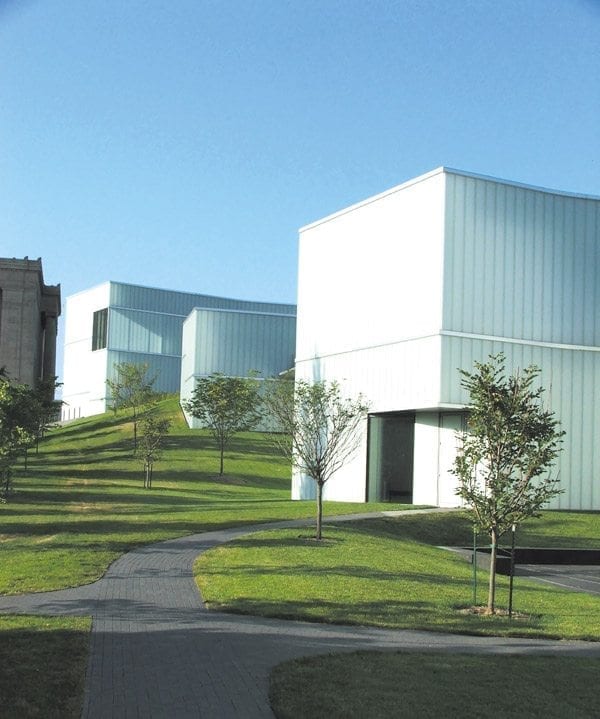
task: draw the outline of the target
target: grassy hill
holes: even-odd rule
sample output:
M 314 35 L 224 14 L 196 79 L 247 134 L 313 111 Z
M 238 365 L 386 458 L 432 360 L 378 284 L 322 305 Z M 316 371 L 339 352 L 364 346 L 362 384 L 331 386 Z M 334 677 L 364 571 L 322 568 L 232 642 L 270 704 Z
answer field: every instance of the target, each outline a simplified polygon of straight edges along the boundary
M 24 464 L 17 468 L 14 478 L 15 493 L 7 504 L 0 504 L 0 536 L 3 558 L 0 568 L 0 593 L 18 593 L 76 586 L 99 578 L 114 559 L 133 547 L 187 534 L 248 523 L 314 516 L 314 502 L 293 502 L 290 498 L 290 466 L 277 453 L 266 435 L 255 433 L 243 434 L 235 438 L 225 458 L 225 476 L 218 477 L 219 460 L 217 451 L 207 430 L 188 430 L 175 396 L 160 403 L 159 411 L 173 421 L 162 460 L 155 465 L 153 489 L 143 490 L 142 462 L 133 455 L 133 428 L 127 417 L 110 413 L 77 421 L 52 431 L 41 444 L 38 455 L 30 451 L 26 470 Z M 325 510 L 328 514 L 363 510 L 362 504 L 327 503 Z

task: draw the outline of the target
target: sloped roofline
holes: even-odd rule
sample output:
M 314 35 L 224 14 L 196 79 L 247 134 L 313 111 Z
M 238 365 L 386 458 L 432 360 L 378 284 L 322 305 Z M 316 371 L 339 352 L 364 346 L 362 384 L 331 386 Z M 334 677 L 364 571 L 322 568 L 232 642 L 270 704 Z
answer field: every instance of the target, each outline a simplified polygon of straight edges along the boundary
M 451 174 L 510 186 L 533 191 L 561 196 L 600 201 L 600 196 L 596 195 L 577 193 L 537 186 L 457 169 L 444 166 L 441 166 L 433 170 L 418 176 L 382 192 L 333 213 L 313 222 L 303 226 L 299 229 L 299 233 L 303 232 L 367 205 L 419 183 L 441 174 Z

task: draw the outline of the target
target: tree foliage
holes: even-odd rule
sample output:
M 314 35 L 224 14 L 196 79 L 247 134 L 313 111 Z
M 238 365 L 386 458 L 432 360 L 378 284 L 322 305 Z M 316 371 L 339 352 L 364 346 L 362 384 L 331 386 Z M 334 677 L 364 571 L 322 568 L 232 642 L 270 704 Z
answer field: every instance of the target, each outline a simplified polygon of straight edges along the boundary
M 39 405 L 35 390 L 25 385 L 11 383 L 3 369 L 0 369 L 0 494 L 4 501 L 8 500 L 11 490 L 12 469 L 17 459 L 34 441 L 39 424 Z
M 38 425 L 36 431 L 36 453 L 39 446 L 39 441 L 44 437 L 48 430 L 54 426 L 58 418 L 62 404 L 62 400 L 55 399 L 56 389 L 61 386 L 56 376 L 52 376 L 41 380 L 35 388 L 35 393 L 39 408 L 38 413 Z
M 550 475 L 550 470 L 561 449 L 563 434 L 553 413 L 542 405 L 543 387 L 536 387 L 540 369 L 533 365 L 520 372 L 506 377 L 504 354 L 492 355 L 486 363 L 475 362 L 475 372 L 461 371 L 463 387 L 468 391 L 470 399 L 468 429 L 460 438 L 460 444 L 453 471 L 459 481 L 457 493 L 472 510 L 476 526 L 490 535 L 491 542 L 489 587 L 487 613 L 495 613 L 495 573 L 497 544 L 500 537 L 516 525 L 530 517 L 538 516 L 541 509 L 548 501 L 561 492 L 557 478 Z
M 152 489 L 154 463 L 161 458 L 162 451 L 164 440 L 169 431 L 171 423 L 169 419 L 159 416 L 156 405 L 150 405 L 144 412 L 139 419 L 139 425 L 140 433 L 137 451 L 138 456 L 142 459 L 144 471 L 144 489 Z
M 183 403 L 184 409 L 209 429 L 218 447 L 220 454 L 220 476 L 224 471 L 224 453 L 234 435 L 239 432 L 248 431 L 256 427 L 261 418 L 261 401 L 259 393 L 259 381 L 253 377 L 228 377 L 218 372 L 198 380 L 191 399 Z
M 107 379 L 106 382 L 110 393 L 113 410 L 117 412 L 122 409 L 130 410 L 132 414 L 134 437 L 134 450 L 137 450 L 138 421 L 140 414 L 146 405 L 156 398 L 156 393 L 153 387 L 158 376 L 148 377 L 149 368 L 147 363 L 140 364 L 123 362 L 114 364 L 116 380 Z
M 317 381 L 312 383 L 300 379 L 295 382 L 283 380 L 273 382 L 264 399 L 265 404 L 280 434 L 275 436 L 278 446 L 298 470 L 315 481 L 317 490 L 317 515 L 316 538 L 320 540 L 322 536 L 322 497 L 324 485 L 357 450 L 360 440 L 360 426 L 368 410 L 368 403 L 362 395 L 355 399 L 343 397 L 338 382 Z

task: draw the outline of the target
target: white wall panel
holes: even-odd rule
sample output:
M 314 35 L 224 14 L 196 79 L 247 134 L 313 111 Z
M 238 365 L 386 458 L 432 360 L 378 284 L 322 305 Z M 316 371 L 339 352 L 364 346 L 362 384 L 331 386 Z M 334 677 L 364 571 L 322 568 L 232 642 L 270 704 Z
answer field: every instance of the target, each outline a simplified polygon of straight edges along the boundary
M 414 453 L 413 466 L 414 470 L 413 489 L 413 504 L 438 505 L 438 457 L 439 435 L 439 413 L 435 412 L 426 413 L 417 413 L 415 418 L 414 439 Z
M 86 291 L 66 298 L 65 337 L 63 364 L 63 400 L 64 404 L 61 415 L 66 420 L 105 411 L 107 354 L 105 350 L 92 352 L 93 312 L 109 307 L 110 283 L 105 283 Z
M 441 337 L 435 336 L 421 339 L 317 358 L 311 361 L 297 362 L 296 367 L 296 377 L 311 381 L 324 379 L 339 382 L 347 396 L 355 396 L 361 393 L 368 399 L 372 413 L 435 407 L 439 406 L 440 392 Z
M 401 186 L 300 230 L 299 265 L 297 359 L 301 361 L 314 356 L 321 356 L 418 337 L 437 332 L 441 325 L 441 300 L 444 182 L 444 172 L 437 172 L 412 184 Z

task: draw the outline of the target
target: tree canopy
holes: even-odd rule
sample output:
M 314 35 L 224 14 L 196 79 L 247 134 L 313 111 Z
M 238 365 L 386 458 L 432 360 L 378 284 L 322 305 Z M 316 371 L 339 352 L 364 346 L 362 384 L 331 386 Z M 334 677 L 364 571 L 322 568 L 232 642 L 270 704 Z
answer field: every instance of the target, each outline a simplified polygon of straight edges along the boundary
M 146 363 L 139 364 L 123 362 L 114 365 L 116 380 L 107 379 L 106 382 L 110 392 L 112 405 L 115 412 L 124 409 L 131 410 L 134 434 L 134 450 L 137 450 L 137 433 L 139 416 L 144 407 L 157 396 L 153 386 L 158 376 L 148 377 L 149 367 Z
M 224 474 L 224 454 L 233 436 L 237 433 L 254 429 L 261 418 L 259 388 L 259 381 L 254 377 L 229 377 L 217 372 L 205 377 L 199 378 L 191 398 L 183 403 L 184 409 L 209 429 L 218 447 L 220 455 L 220 475 Z
M 18 457 L 23 454 L 35 439 L 39 428 L 41 408 L 38 393 L 29 386 L 10 382 L 3 367 L 0 371 L 0 477 L 1 495 L 4 501 L 8 500 L 11 490 L 12 469 Z
M 541 509 L 551 499 L 561 492 L 558 478 L 551 475 L 550 471 L 561 449 L 563 433 L 553 412 L 543 406 L 542 399 L 544 388 L 537 386 L 540 369 L 533 365 L 507 377 L 504 354 L 491 355 L 486 363 L 475 362 L 475 372 L 461 371 L 461 384 L 468 391 L 470 399 L 467 431 L 461 435 L 459 448 L 453 470 L 459 481 L 457 494 L 471 508 L 476 526 L 490 535 L 491 542 L 490 577 L 487 612 L 493 614 L 495 601 L 495 570 L 498 539 L 515 525 L 530 517 L 538 516 Z

